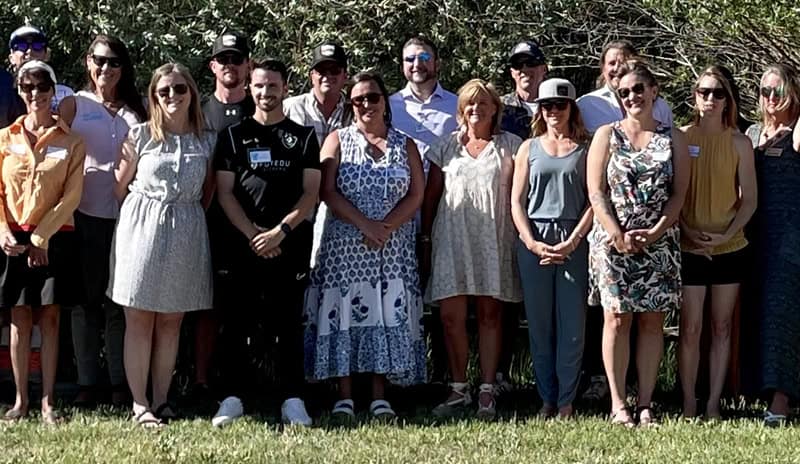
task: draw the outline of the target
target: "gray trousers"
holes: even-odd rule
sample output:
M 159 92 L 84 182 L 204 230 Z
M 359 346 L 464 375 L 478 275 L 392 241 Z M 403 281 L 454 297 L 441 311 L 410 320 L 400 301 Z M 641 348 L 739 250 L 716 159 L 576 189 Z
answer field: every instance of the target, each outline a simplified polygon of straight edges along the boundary
M 82 386 L 94 386 L 98 384 L 100 371 L 101 335 L 105 345 L 105 359 L 108 369 L 111 386 L 126 385 L 126 380 L 123 363 L 123 347 L 125 327 L 125 321 L 122 307 L 110 301 L 105 295 L 109 277 L 109 260 L 115 220 L 89 216 L 76 211 L 74 217 L 83 274 L 84 304 L 72 308 L 71 317 L 73 346 L 77 362 L 78 384 Z
M 583 357 L 588 275 L 588 245 L 585 239 L 562 265 L 539 265 L 540 258 L 528 250 L 521 241 L 517 242 L 518 263 L 524 296 L 524 302 L 528 323 L 531 354 L 538 392 L 545 403 L 559 407 L 572 403 L 576 395 Z M 535 240 L 554 245 L 567 238 L 578 221 L 550 221 L 530 220 Z

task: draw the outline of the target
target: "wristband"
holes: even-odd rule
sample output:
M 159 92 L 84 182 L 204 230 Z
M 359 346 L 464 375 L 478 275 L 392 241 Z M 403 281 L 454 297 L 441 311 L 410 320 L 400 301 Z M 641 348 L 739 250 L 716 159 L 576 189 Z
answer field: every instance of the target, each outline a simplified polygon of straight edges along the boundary
M 292 229 L 290 225 L 284 222 L 283 221 L 280 225 L 280 230 L 286 235 L 290 234 L 292 231 Z

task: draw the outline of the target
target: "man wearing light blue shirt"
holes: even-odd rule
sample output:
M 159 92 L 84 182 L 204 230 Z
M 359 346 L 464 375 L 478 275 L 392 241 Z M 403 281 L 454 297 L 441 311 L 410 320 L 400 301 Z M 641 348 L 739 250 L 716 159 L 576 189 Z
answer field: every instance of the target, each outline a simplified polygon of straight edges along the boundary
M 438 74 L 440 63 L 437 47 L 427 38 L 420 36 L 414 36 L 403 45 L 402 59 L 403 73 L 408 82 L 404 88 L 392 95 L 389 100 L 392 114 L 392 125 L 415 141 L 421 155 L 425 160 L 425 154 L 433 142 L 440 137 L 457 129 L 456 113 L 457 105 L 457 96 L 443 88 L 438 82 Z

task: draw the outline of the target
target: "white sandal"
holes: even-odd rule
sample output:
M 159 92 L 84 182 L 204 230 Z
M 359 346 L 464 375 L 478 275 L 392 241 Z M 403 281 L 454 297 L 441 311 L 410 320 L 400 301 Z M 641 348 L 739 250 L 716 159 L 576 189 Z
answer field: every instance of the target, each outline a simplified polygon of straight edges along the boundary
M 764 413 L 763 419 L 765 427 L 780 427 L 786 424 L 787 419 L 786 415 L 772 413 L 768 408 Z
M 495 388 L 494 384 L 484 383 L 479 386 L 478 406 L 477 415 L 478 419 L 490 420 L 494 419 L 496 415 Z M 490 394 L 492 398 L 489 405 L 485 406 L 480 403 L 480 394 L 485 393 Z
M 434 408 L 432 412 L 434 416 L 443 418 L 455 415 L 456 413 L 472 403 L 472 399 L 469 390 L 469 384 L 465 382 L 454 382 L 449 384 L 451 390 L 451 394 L 455 393 L 457 397 L 451 400 L 447 400 Z
M 396 417 L 396 413 L 391 407 L 388 401 L 382 399 L 378 399 L 373 401 L 370 405 L 369 409 L 373 417 L 377 419 L 382 419 L 386 420 L 391 419 Z
M 347 399 L 343 400 L 340 400 L 335 403 L 332 411 L 332 415 L 337 416 L 343 416 L 351 418 L 355 418 L 354 407 L 354 403 L 352 399 Z

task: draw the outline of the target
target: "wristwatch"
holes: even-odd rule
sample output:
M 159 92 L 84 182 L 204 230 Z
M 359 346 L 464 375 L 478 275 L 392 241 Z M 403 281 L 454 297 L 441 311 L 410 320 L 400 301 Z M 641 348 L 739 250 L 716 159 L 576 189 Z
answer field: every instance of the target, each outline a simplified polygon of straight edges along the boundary
M 290 225 L 284 222 L 283 221 L 280 225 L 280 230 L 286 235 L 290 234 L 292 231 L 292 229 Z

